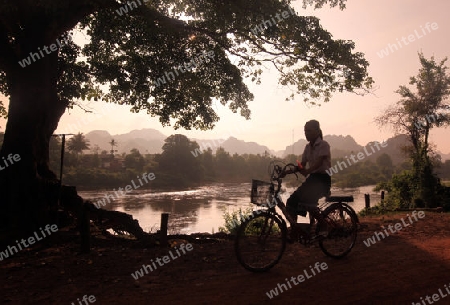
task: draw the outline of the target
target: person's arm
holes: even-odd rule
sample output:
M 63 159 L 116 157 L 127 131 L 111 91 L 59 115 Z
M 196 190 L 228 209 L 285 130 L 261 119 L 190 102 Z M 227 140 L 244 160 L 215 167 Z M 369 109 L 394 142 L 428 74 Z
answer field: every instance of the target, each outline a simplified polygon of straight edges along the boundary
M 305 176 L 309 175 L 310 174 L 318 169 L 323 166 L 324 162 L 329 158 L 330 158 L 330 147 L 328 143 L 323 141 L 321 145 L 316 149 L 320 150 L 318 152 L 319 156 L 314 164 L 310 164 L 310 166 L 308 169 L 304 169 L 300 170 L 300 173 Z
M 283 177 L 287 175 L 288 174 L 290 174 L 298 172 L 303 173 L 301 172 L 305 170 L 305 167 L 307 163 L 306 157 L 307 155 L 307 149 L 308 145 L 306 145 L 304 151 L 302 155 L 302 160 L 300 164 L 302 166 L 297 166 L 293 169 L 286 170 L 282 173 L 281 177 Z M 298 164 L 298 161 L 297 162 Z
M 286 170 L 283 172 L 281 177 L 283 177 L 287 175 L 288 174 L 292 174 L 300 171 L 301 170 L 297 167 L 299 166 L 296 166 L 295 169 L 290 169 Z
M 322 166 L 324 162 L 327 158 L 327 156 L 320 156 L 315 163 L 307 169 L 301 169 L 300 172 L 302 175 L 306 176 L 313 172 Z

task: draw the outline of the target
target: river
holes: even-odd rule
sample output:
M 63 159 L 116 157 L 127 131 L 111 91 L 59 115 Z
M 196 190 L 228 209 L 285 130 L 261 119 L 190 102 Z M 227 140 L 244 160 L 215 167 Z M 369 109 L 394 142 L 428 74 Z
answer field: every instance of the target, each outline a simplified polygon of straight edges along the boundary
M 216 183 L 187 190 L 179 191 L 155 190 L 143 190 L 137 189 L 123 196 L 114 196 L 114 200 L 104 206 L 104 209 L 125 212 L 132 215 L 146 232 L 155 232 L 159 229 L 161 213 L 169 213 L 169 234 L 185 234 L 201 232 L 218 232 L 219 228 L 224 225 L 224 212 L 230 212 L 238 210 L 239 208 L 246 209 L 253 206 L 250 202 L 249 196 L 251 187 L 251 183 Z M 353 195 L 356 201 L 349 204 L 358 212 L 365 207 L 364 194 L 370 193 L 371 207 L 380 201 L 380 195 L 371 191 L 375 186 L 365 186 L 352 189 L 332 189 L 332 195 Z M 108 195 L 115 194 L 111 189 L 92 191 L 78 191 L 79 195 L 94 202 Z M 287 192 L 282 197 L 285 201 L 294 188 L 286 188 Z M 299 221 L 305 218 L 299 217 Z

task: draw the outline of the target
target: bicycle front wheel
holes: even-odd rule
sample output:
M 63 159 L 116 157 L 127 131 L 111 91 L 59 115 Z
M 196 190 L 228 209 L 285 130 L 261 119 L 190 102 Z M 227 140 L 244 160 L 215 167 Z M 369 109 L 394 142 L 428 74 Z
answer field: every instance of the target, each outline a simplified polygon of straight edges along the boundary
M 287 230 L 285 223 L 273 214 L 267 213 L 255 215 L 243 222 L 238 230 L 235 242 L 235 250 L 237 259 L 242 266 L 248 270 L 255 272 L 259 272 L 266 271 L 273 267 L 281 258 L 286 246 Z
M 358 220 L 354 211 L 349 207 L 336 203 L 327 208 L 323 213 L 324 223 L 319 223 L 316 229 L 316 235 L 324 235 L 319 244 L 323 252 L 330 257 L 339 258 L 343 257 L 349 253 L 355 244 L 357 233 L 357 226 Z

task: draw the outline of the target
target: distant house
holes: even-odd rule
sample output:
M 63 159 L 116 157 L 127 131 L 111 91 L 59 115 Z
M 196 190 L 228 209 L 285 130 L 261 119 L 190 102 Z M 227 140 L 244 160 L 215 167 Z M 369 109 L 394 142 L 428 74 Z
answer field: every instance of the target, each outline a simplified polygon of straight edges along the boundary
M 124 162 L 124 158 L 120 156 L 116 156 L 109 154 L 107 155 L 100 155 L 100 167 L 103 168 L 108 169 L 112 171 L 119 171 L 125 168 Z

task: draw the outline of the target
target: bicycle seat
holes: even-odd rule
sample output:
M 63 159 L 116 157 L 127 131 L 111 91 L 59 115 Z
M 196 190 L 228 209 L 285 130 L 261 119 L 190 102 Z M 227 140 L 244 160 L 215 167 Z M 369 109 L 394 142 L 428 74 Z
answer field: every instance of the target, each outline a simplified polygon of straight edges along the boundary
M 353 196 L 327 196 L 326 198 L 326 202 L 354 202 L 354 200 Z

